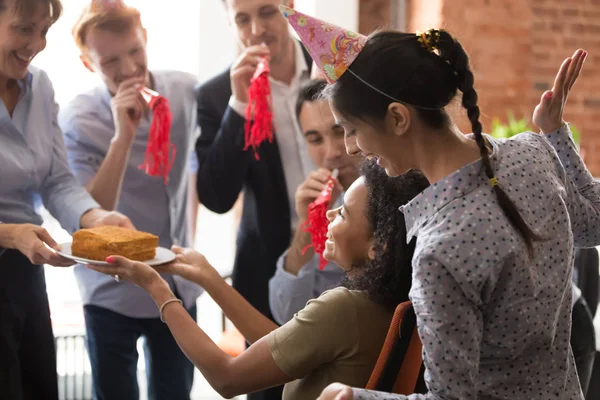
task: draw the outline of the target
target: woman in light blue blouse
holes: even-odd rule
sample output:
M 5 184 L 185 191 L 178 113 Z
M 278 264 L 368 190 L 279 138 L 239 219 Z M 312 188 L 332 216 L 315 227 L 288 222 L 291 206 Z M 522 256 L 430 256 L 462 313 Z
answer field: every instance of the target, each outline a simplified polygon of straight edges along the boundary
M 327 89 L 335 116 L 345 129 L 347 152 L 376 158 L 389 175 L 396 176 L 410 169 L 421 169 L 432 185 L 403 208 L 409 238 L 417 236 L 411 294 L 422 342 L 428 393 L 408 396 L 380 394 L 337 386 L 327 388 L 321 399 L 583 399 L 569 342 L 571 315 L 573 248 L 600 245 L 600 187 L 582 162 L 562 115 L 568 94 L 578 76 L 587 55 L 582 49 L 563 62 L 552 90 L 545 92 L 532 118 L 543 134 L 523 133 L 509 140 L 497 140 L 483 134 L 477 96 L 467 54 L 457 40 L 444 30 L 432 30 L 420 35 L 387 31 L 372 34 L 349 70 Z M 473 134 L 464 136 L 444 110 L 459 92 L 472 125 Z
M 31 60 L 46 47 L 46 32 L 61 14 L 60 0 L 0 0 L 0 108 L 0 268 L 2 275 L 0 282 L 0 397 L 13 400 L 30 399 L 58 399 L 54 343 L 42 264 L 69 266 L 71 262 L 56 254 L 57 244 L 40 225 L 43 220 L 34 207 L 38 198 L 69 232 L 104 224 L 132 227 L 130 221 L 120 214 L 101 210 L 85 189 L 77 184 L 67 165 L 62 135 L 57 124 L 57 108 L 51 83 L 44 72 L 30 66 Z

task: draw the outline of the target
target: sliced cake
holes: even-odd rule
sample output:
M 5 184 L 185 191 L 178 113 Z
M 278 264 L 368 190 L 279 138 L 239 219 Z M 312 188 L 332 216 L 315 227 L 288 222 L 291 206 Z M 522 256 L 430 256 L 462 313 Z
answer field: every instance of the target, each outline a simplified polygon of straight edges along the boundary
M 112 226 L 103 226 L 87 229 L 83 229 L 73 234 L 73 241 L 71 247 L 71 251 L 74 256 L 93 260 L 104 261 L 108 256 L 115 255 L 122 256 L 135 261 L 145 261 L 153 259 L 156 254 L 156 249 L 159 243 L 159 238 L 151 234 L 130 229 Z

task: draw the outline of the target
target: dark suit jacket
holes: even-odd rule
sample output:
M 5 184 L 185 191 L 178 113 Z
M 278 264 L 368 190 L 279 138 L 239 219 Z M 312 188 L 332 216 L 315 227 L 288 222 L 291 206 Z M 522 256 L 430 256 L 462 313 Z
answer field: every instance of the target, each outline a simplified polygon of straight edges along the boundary
M 273 143 L 263 142 L 258 150 L 261 160 L 255 160 L 253 151 L 244 151 L 244 128 L 245 120 L 227 105 L 232 94 L 229 69 L 200 85 L 197 90 L 198 120 L 201 131 L 196 147 L 199 165 L 197 183 L 197 192 L 201 203 L 214 212 L 224 213 L 230 210 L 236 201 L 240 192 L 244 191 L 243 212 L 237 238 L 237 248 L 232 278 L 234 287 L 254 306 L 265 315 L 271 316 L 268 300 L 268 281 L 274 275 L 277 259 L 289 246 L 291 238 L 290 211 L 285 178 L 276 138 Z M 305 57 L 310 70 L 313 62 L 305 51 Z

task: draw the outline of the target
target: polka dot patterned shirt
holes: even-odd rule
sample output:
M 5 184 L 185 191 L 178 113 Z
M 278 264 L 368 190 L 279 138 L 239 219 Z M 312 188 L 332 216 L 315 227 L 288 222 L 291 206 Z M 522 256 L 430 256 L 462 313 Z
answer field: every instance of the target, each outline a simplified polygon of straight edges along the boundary
M 400 210 L 405 213 L 408 237 L 417 236 L 417 245 L 413 261 L 413 286 L 410 294 L 418 320 L 418 329 L 423 345 L 423 358 L 426 368 L 425 378 L 430 393 L 400 396 L 355 389 L 355 399 L 583 399 L 569 343 L 571 314 L 573 247 L 600 246 L 600 183 L 595 181 L 583 163 L 570 136 L 570 129 L 566 125 L 550 135 L 523 133 L 507 141 L 488 138 L 493 149 L 492 160 L 499 183 L 516 205 L 526 222 L 543 240 L 534 242 L 534 251 L 531 257 L 520 235 L 507 220 L 483 171 L 481 159 L 464 167 L 433 185 Z

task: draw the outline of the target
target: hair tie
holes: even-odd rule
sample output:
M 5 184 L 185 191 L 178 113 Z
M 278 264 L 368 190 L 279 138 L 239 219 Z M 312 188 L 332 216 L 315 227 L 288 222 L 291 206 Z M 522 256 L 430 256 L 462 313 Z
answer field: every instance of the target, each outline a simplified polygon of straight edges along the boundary
M 424 32 L 416 32 L 417 39 L 423 48 L 430 52 L 437 50 L 440 38 L 440 31 L 436 29 L 429 29 Z
M 495 177 L 490 178 L 489 180 L 489 184 L 490 184 L 492 188 L 498 185 L 498 181 L 497 177 L 493 176 Z

